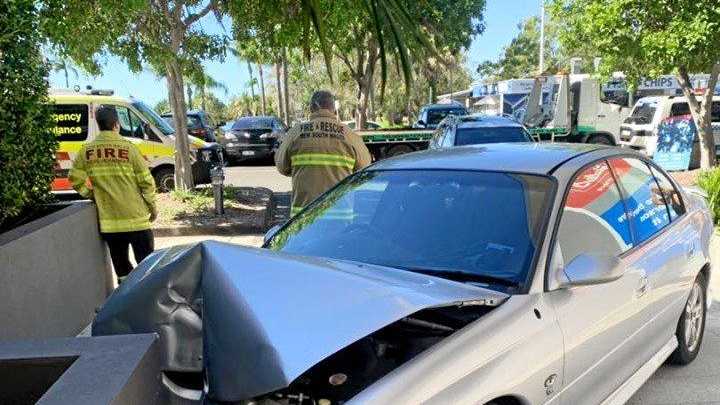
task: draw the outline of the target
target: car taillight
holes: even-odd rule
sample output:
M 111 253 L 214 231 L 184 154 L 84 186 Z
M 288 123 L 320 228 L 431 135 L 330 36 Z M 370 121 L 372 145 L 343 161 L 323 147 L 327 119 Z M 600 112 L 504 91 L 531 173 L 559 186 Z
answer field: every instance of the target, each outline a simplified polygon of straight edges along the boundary
M 204 129 L 194 129 L 189 132 L 193 135 L 202 135 L 204 131 L 202 130 Z

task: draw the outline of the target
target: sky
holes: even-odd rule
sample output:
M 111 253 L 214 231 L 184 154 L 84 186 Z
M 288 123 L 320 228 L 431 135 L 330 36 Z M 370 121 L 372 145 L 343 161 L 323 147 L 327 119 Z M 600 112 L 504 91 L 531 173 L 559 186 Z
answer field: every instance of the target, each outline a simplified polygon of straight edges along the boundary
M 479 63 L 488 59 L 496 60 L 502 49 L 518 32 L 517 24 L 524 19 L 540 13 L 540 0 L 487 0 L 485 16 L 485 32 L 474 39 L 467 53 L 467 66 L 473 72 Z M 113 57 L 108 57 L 102 60 L 104 66 L 102 75 L 96 77 L 88 76 L 78 69 L 78 77 L 71 72 L 69 76 L 69 84 L 71 88 L 76 85 L 83 87 L 90 85 L 97 89 L 113 89 L 116 95 L 127 97 L 131 96 L 141 99 L 151 106 L 168 97 L 165 81 L 149 71 L 144 71 L 138 74 L 131 73 L 120 59 Z M 209 75 L 224 84 L 228 89 L 227 95 L 221 90 L 214 91 L 221 100 L 227 101 L 234 96 L 248 92 L 249 75 L 246 63 L 230 55 L 223 62 L 215 61 L 203 64 Z M 224 30 L 229 36 L 231 25 L 227 18 L 221 26 L 211 15 L 201 20 L 203 28 L 210 32 L 220 33 Z M 50 77 L 51 88 L 65 88 L 65 80 L 63 72 L 53 72 Z M 270 73 L 268 68 L 265 78 L 269 79 Z

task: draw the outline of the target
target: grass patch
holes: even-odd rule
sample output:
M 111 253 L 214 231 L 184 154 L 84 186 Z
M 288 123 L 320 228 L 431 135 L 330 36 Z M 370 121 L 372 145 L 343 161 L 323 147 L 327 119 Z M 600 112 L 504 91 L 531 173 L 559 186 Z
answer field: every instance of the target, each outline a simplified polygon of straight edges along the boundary
M 708 203 L 714 219 L 715 224 L 720 224 L 720 168 L 715 168 L 701 173 L 698 178 L 698 186 L 703 189 L 708 196 Z
M 175 190 L 169 193 L 159 194 L 157 203 L 159 214 L 155 226 L 171 226 L 216 225 L 230 223 L 256 223 L 262 219 L 270 197 L 272 193 L 268 190 L 246 187 L 224 186 L 224 201 L 225 215 L 215 215 L 213 191 L 212 187 L 202 187 L 191 190 Z

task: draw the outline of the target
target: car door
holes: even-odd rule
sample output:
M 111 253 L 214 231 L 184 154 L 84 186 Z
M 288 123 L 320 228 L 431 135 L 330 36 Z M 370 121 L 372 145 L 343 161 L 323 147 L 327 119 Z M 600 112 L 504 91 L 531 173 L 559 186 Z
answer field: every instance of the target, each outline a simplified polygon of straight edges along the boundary
M 624 273 L 619 279 L 608 283 L 560 289 L 549 283 L 548 297 L 556 309 L 559 325 L 563 333 L 565 352 L 565 375 L 559 399 L 562 404 L 598 404 L 621 385 L 639 366 L 639 360 L 632 350 L 634 346 L 633 335 L 642 322 L 637 291 L 641 281 L 641 273 L 623 255 L 633 248 L 634 244 L 629 223 L 626 218 L 626 208 L 617 184 L 606 161 L 600 160 L 579 171 L 570 186 L 563 204 L 549 271 L 556 274 L 580 254 L 611 255 L 619 257 Z
M 629 218 L 637 247 L 627 254 L 626 258 L 642 276 L 642 290 L 637 293 L 642 302 L 642 328 L 637 332 L 638 340 L 634 352 L 645 362 L 662 349 L 673 336 L 685 301 L 688 287 L 701 264 L 696 264 L 698 257 L 694 252 L 700 248 L 694 245 L 694 232 L 691 222 L 684 216 L 685 210 L 680 195 L 667 177 L 656 168 L 641 159 L 630 157 L 608 159 L 609 163 L 621 189 L 630 213 Z

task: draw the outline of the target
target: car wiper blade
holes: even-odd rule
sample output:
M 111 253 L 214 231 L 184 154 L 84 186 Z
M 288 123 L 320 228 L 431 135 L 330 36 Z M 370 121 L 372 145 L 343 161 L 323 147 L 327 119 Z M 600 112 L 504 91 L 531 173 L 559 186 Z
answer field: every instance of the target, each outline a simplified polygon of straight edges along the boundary
M 516 281 L 491 275 L 441 267 L 424 267 L 402 266 L 395 266 L 401 269 L 423 274 L 450 279 L 455 281 L 474 282 L 490 283 L 513 287 L 520 287 L 520 283 L 516 282 Z

